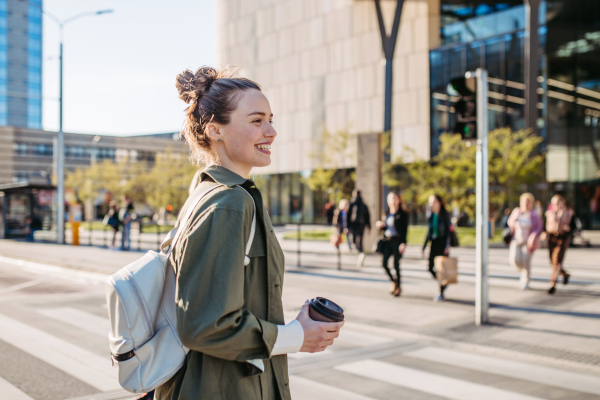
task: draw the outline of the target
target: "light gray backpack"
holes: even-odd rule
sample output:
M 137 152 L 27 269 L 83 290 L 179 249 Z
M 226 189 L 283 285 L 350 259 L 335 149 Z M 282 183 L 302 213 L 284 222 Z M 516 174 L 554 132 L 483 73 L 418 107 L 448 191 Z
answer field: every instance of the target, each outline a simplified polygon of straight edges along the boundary
M 108 278 L 105 283 L 109 317 L 111 328 L 109 335 L 109 341 L 113 364 L 117 368 L 119 382 L 124 389 L 136 393 L 146 393 L 156 388 L 171 378 L 183 365 L 188 349 L 183 346 L 177 334 L 175 294 L 176 288 L 176 267 L 169 264 L 168 257 L 181 235 L 196 206 L 205 195 L 220 186 L 215 185 L 201 192 L 189 206 L 185 215 L 163 241 L 160 253 L 150 250 L 140 259 L 126 266 Z M 248 256 L 253 240 L 256 224 L 256 207 L 254 213 L 251 232 L 245 251 L 245 266 L 251 261 Z

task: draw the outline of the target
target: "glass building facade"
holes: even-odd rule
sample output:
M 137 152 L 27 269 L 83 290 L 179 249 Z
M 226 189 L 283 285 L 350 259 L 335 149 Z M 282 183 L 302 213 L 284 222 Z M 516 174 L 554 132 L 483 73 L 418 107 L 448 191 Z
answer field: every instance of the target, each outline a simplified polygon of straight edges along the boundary
M 34 129 L 42 129 L 42 16 L 41 9 L 43 0 L 0 0 L 0 125 L 7 126 L 27 127 Z
M 28 42 L 27 81 L 27 127 L 34 129 L 41 129 L 42 107 L 42 82 L 41 78 L 42 68 L 42 15 L 41 10 L 42 4 L 42 0 L 29 0 L 28 15 Z
M 600 230 L 600 67 L 600 2 L 593 0 L 546 0 L 541 3 L 539 19 L 540 59 L 538 79 L 537 126 L 539 134 L 544 138 L 541 150 L 546 152 L 546 184 L 538 185 L 548 189 L 540 191 L 548 197 L 555 193 L 563 193 L 575 209 L 585 228 Z M 522 0 L 500 1 L 493 5 L 481 0 L 441 0 L 440 47 L 430 51 L 431 131 L 431 156 L 436 155 L 440 135 L 451 130 L 455 121 L 454 104 L 459 98 L 448 87 L 449 81 L 477 68 L 486 68 L 489 74 L 488 115 L 490 129 L 509 127 L 516 130 L 525 127 L 525 103 L 524 54 L 526 34 L 525 10 Z

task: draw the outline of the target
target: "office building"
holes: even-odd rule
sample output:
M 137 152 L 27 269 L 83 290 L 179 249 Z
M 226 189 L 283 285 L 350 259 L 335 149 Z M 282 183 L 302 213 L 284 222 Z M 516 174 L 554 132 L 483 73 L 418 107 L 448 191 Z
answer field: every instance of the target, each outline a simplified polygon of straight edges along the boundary
M 540 45 L 533 50 L 539 61 L 533 92 L 527 92 L 526 61 L 532 54 L 526 50 L 528 21 L 523 0 L 484 1 L 480 0 L 405 0 L 395 50 L 393 70 L 392 160 L 399 156 L 410 162 L 409 147 L 421 158 L 428 159 L 436 154 L 440 134 L 451 130 L 455 120 L 454 108 L 455 96 L 446 89 L 449 81 L 479 67 L 489 71 L 489 129 L 506 126 L 516 129 L 532 126 L 544 139 L 540 151 L 546 151 L 545 181 L 533 188 L 546 202 L 553 192 L 565 193 L 587 228 L 600 229 L 600 140 L 598 123 L 600 116 L 600 2 L 592 0 L 541 0 L 536 24 Z M 268 196 L 266 203 L 275 221 L 291 221 L 300 216 L 307 222 L 318 221 L 323 198 L 309 190 L 301 179 L 319 165 L 313 155 L 319 148 L 323 131 L 346 130 L 353 134 L 375 133 L 383 131 L 385 66 L 374 0 L 269 0 L 261 1 L 217 0 L 218 61 L 222 65 L 240 65 L 241 74 L 258 81 L 271 103 L 279 136 L 273 147 L 273 164 L 263 170 Z M 391 30 L 396 1 L 381 0 L 385 25 Z M 357 162 L 356 155 L 339 162 L 336 168 L 354 168 Z M 531 96 L 533 108 L 527 108 L 526 96 Z
M 41 9 L 43 0 L 0 0 L 0 126 L 11 126 L 41 129 L 42 123 L 42 16 Z

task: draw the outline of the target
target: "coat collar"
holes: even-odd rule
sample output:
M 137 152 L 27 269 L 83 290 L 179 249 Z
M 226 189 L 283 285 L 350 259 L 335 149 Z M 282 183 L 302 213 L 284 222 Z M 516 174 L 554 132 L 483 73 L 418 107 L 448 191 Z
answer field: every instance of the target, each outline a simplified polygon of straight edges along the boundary
M 213 165 L 215 164 L 207 166 L 202 172 L 200 181 L 204 181 L 207 176 L 211 178 L 217 183 L 225 186 L 232 187 L 238 185 L 242 185 L 251 180 L 246 179 L 226 168 L 219 165 Z

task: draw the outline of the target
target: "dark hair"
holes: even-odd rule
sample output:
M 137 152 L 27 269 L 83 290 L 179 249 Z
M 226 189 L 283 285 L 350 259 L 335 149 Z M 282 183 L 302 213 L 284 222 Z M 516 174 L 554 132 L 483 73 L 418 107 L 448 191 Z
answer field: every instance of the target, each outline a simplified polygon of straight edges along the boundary
M 440 216 L 445 216 L 447 213 L 446 206 L 445 208 L 445 203 L 443 199 L 440 195 L 436 194 L 433 194 L 433 195 L 437 200 L 440 204 L 440 213 L 439 211 Z
M 239 92 L 251 89 L 261 90 L 259 85 L 249 79 L 233 77 L 236 69 L 228 67 L 218 70 L 211 67 L 203 66 L 194 73 L 188 69 L 177 75 L 176 84 L 181 100 L 191 105 L 186 109 L 186 119 L 181 134 L 188 144 L 192 152 L 192 158 L 197 162 L 206 164 L 215 156 L 211 149 L 211 143 L 206 131 L 207 124 L 213 121 L 224 125 L 230 123 L 230 115 L 237 107 L 239 99 Z

